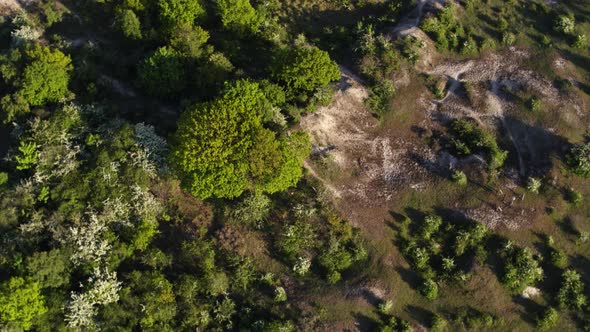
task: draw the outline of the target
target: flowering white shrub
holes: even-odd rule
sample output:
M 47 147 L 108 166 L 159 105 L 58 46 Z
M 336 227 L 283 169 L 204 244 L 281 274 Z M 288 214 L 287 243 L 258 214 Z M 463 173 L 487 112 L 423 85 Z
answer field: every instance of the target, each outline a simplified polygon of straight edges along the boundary
M 307 274 L 311 266 L 311 260 L 307 257 L 298 257 L 297 261 L 294 265 L 293 267 L 293 271 L 297 274 L 301 276 Z
M 136 185 L 131 187 L 132 191 L 132 195 L 131 205 L 134 212 L 139 218 L 144 220 L 155 221 L 156 217 L 161 213 L 163 208 L 159 201 L 148 191 L 143 189 Z
M 145 153 L 146 158 L 154 164 L 158 169 L 158 171 L 163 172 L 167 171 L 167 162 L 168 146 L 166 140 L 158 135 L 157 134 L 153 126 L 142 123 L 135 124 L 135 130 L 136 140 L 139 146 Z
M 91 286 L 89 290 L 85 293 L 80 294 L 72 292 L 70 301 L 66 309 L 66 320 L 68 323 L 68 327 L 76 328 L 87 327 L 92 327 L 94 323 L 93 319 L 96 314 L 97 306 L 116 302 L 120 299 L 118 293 L 121 288 L 121 283 L 117 279 L 116 272 L 111 273 L 106 269 L 95 268 L 93 275 L 89 277 L 88 282 Z
M 82 221 L 79 225 L 73 226 L 69 228 L 69 234 L 66 239 L 74 246 L 75 250 L 70 258 L 73 263 L 77 265 L 85 261 L 98 262 L 107 254 L 111 247 L 110 243 L 101 237 L 107 229 L 106 225 L 102 222 L 94 212 L 89 212 L 87 220 Z

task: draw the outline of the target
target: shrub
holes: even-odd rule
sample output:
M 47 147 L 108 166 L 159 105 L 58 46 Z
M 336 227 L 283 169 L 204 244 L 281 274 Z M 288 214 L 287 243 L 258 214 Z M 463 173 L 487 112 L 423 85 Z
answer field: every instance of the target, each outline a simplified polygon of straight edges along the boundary
M 430 321 L 430 325 L 431 331 L 436 332 L 440 332 L 444 331 L 447 325 L 447 320 L 443 317 L 442 316 L 437 314 L 433 314 Z
M 569 14 L 571 15 L 564 15 L 558 16 L 555 22 L 554 26 L 554 30 L 561 33 L 568 34 L 573 34 L 575 30 L 575 21 L 573 15 Z
M 513 45 L 516 41 L 516 35 L 510 32 L 504 32 L 502 35 L 502 43 L 505 45 L 509 46 Z
M 583 197 L 581 193 L 570 187 L 571 188 L 567 188 L 566 193 L 566 199 L 568 202 L 574 206 L 578 206 L 582 203 L 583 199 Z
M 585 49 L 588 45 L 588 41 L 586 35 L 587 34 L 577 34 L 575 37 L 573 44 L 572 42 L 572 47 L 578 49 Z
M 8 183 L 9 177 L 8 173 L 2 172 L 0 172 L 0 188 L 4 186 L 4 185 Z
M 458 170 L 454 170 L 451 176 L 452 181 L 458 184 L 459 185 L 463 186 L 467 184 L 467 177 L 463 171 Z
M 574 145 L 566 155 L 566 164 L 571 168 L 574 173 L 583 177 L 590 177 L 590 143 Z
M 529 248 L 523 248 L 517 247 L 510 242 L 509 242 L 501 252 L 504 263 L 504 268 L 503 275 L 501 279 L 505 286 L 515 294 L 521 293 L 527 286 L 531 286 L 535 283 L 543 278 L 543 271 L 538 262 L 533 256 L 533 254 Z
M 282 287 L 279 286 L 274 289 L 274 301 L 277 302 L 283 302 L 287 301 L 287 295 L 285 289 Z
M 527 178 L 526 189 L 530 192 L 537 194 L 538 194 L 542 183 L 541 182 L 539 179 L 532 177 Z
M 541 109 L 542 104 L 540 99 L 536 97 L 533 97 L 529 99 L 528 103 L 528 107 L 531 112 L 539 112 Z
M 580 310 L 584 307 L 587 302 L 587 298 L 584 294 L 584 284 L 579 273 L 574 270 L 569 269 L 565 271 L 562 275 L 562 282 L 556 298 L 559 306 L 563 308 L 567 307 L 576 310 Z
M 537 328 L 541 330 L 548 330 L 554 327 L 557 323 L 559 317 L 558 314 L 557 310 L 551 307 L 549 307 L 543 311 L 541 315 L 537 318 L 536 323 Z
M 430 239 L 433 234 L 437 232 L 442 224 L 442 219 L 440 216 L 434 215 L 429 215 L 425 217 L 423 222 L 420 228 L 420 234 L 422 238 L 426 240 Z
M 429 300 L 435 300 L 438 296 L 438 286 L 436 282 L 431 279 L 428 279 L 424 280 L 420 288 L 420 293 Z
M 380 313 L 385 315 L 390 313 L 393 307 L 393 301 L 389 300 L 385 300 L 385 301 L 380 302 L 378 306 L 378 309 Z

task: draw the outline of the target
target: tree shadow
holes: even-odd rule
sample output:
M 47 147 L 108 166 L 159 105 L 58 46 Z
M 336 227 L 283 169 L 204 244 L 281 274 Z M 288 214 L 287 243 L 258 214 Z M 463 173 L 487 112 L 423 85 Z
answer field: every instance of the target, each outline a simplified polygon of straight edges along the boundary
M 431 318 L 432 318 L 433 314 L 432 312 L 421 307 L 416 306 L 412 305 L 407 305 L 404 310 L 412 319 L 413 320 L 419 323 L 423 326 L 429 326 Z
M 420 283 L 422 279 L 416 272 L 410 269 L 399 266 L 395 268 L 396 272 L 398 272 L 402 280 L 407 283 L 410 287 L 411 288 L 415 290 L 420 286 Z
M 513 297 L 513 302 L 519 305 L 523 309 L 520 313 L 521 319 L 526 322 L 534 325 L 536 322 L 536 318 L 545 308 L 544 306 L 538 303 L 531 299 L 525 298 L 519 295 Z
M 361 313 L 352 313 L 352 315 L 355 319 L 355 322 L 358 329 L 358 331 L 365 332 L 377 331 L 378 330 L 379 322 L 372 318 L 365 315 Z M 348 330 L 343 330 L 346 331 Z

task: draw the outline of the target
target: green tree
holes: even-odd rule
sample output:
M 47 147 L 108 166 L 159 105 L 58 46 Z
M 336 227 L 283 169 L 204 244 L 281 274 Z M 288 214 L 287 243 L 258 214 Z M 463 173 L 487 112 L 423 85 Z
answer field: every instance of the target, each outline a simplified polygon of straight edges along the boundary
M 188 24 L 184 24 L 177 27 L 172 33 L 170 41 L 170 45 L 184 55 L 191 58 L 199 58 L 204 52 L 204 46 L 209 38 L 209 33 L 200 27 L 198 26 L 194 27 Z
M 184 89 L 186 83 L 184 62 L 180 53 L 170 47 L 165 46 L 160 48 L 143 60 L 138 69 L 139 80 L 141 84 L 150 94 L 162 97 L 169 97 L 177 94 Z
M 568 307 L 572 309 L 579 310 L 583 308 L 587 302 L 587 298 L 584 294 L 584 284 L 581 278 L 580 274 L 575 271 L 570 269 L 565 271 L 562 276 L 562 283 L 557 295 L 557 301 L 560 307 L 564 308 Z
M 586 143 L 584 144 L 580 144 L 573 146 L 570 150 L 566 155 L 566 164 L 571 168 L 574 173 L 583 177 L 590 177 L 590 143 Z
M 204 20 L 206 16 L 206 12 L 202 6 L 201 1 L 195 0 L 159 0 L 158 4 L 159 8 L 159 18 L 163 24 L 169 27 L 176 27 L 177 25 L 186 24 L 192 25 L 196 21 L 200 22 Z
M 6 281 L 0 284 L 0 320 L 14 324 L 26 330 L 30 329 L 35 318 L 47 312 L 44 298 L 41 293 L 41 289 L 37 282 L 28 281 L 20 277 L 13 277 Z
M 120 11 L 117 16 L 117 20 L 119 28 L 125 37 L 137 40 L 142 38 L 141 28 L 141 24 L 134 11 L 130 9 L 126 9 Z
M 251 5 L 249 0 L 215 0 L 217 12 L 221 19 L 222 24 L 224 28 L 241 33 L 248 32 L 253 32 L 257 30 L 260 24 L 256 10 Z
M 291 99 L 302 96 L 307 96 L 311 93 L 333 81 L 340 79 L 340 72 L 336 63 L 330 59 L 328 53 L 316 47 L 297 47 L 299 48 L 285 50 L 281 51 L 272 69 L 272 75 L 280 83 L 285 86 L 287 95 Z
M 32 106 L 40 106 L 49 102 L 57 102 L 64 98 L 68 92 L 68 85 L 70 77 L 70 73 L 73 68 L 70 57 L 65 55 L 60 50 L 53 50 L 45 46 L 35 45 L 25 50 L 25 55 L 29 62 L 25 67 L 21 77 L 16 84 L 18 89 L 17 94 L 23 97 L 26 102 Z
M 277 192 L 295 184 L 301 176 L 301 168 L 303 160 L 309 152 L 308 141 L 303 134 L 296 134 L 277 140 L 274 133 L 262 127 L 262 108 L 269 102 L 256 82 L 238 81 L 232 85 L 228 85 L 223 96 L 209 103 L 197 105 L 182 114 L 172 154 L 172 161 L 185 185 L 191 193 L 202 198 L 207 198 L 212 196 L 233 198 L 241 195 L 244 190 L 253 189 L 265 192 Z

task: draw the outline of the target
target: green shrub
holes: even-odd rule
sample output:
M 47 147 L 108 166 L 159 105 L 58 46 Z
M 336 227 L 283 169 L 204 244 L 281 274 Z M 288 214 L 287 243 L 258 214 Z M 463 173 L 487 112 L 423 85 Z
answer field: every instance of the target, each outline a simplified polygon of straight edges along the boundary
M 385 301 L 380 302 L 378 306 L 378 309 L 380 313 L 385 315 L 390 313 L 393 307 L 393 301 L 389 300 L 385 300 Z
M 426 240 L 430 239 L 433 234 L 437 232 L 442 224 L 442 219 L 440 216 L 434 215 L 429 215 L 425 217 L 423 222 L 420 228 L 420 234 L 422 238 Z
M 580 310 L 585 307 L 587 300 L 586 296 L 584 294 L 584 284 L 579 273 L 574 270 L 569 269 L 565 271 L 562 275 L 562 281 L 561 286 L 557 294 L 556 298 L 559 306 L 563 308 L 567 307 L 574 310 Z
M 545 309 L 542 313 L 537 319 L 536 321 L 536 325 L 539 330 L 548 330 L 552 328 L 556 325 L 559 318 L 558 312 L 554 308 L 548 307 L 550 308 Z
M 536 97 L 531 97 L 533 98 L 530 98 L 527 104 L 528 104 L 528 107 L 531 112 L 539 112 L 541 109 L 542 104 L 540 99 Z
M 503 274 L 501 280 L 504 285 L 512 292 L 515 294 L 521 293 L 527 286 L 531 286 L 543 278 L 543 271 L 538 262 L 533 256 L 532 251 L 528 248 L 520 248 L 509 242 L 501 252 L 501 256 L 504 262 Z
M 583 195 L 578 191 L 577 191 L 573 188 L 567 188 L 566 191 L 566 200 L 571 204 L 576 207 L 580 205 L 582 203 L 583 199 Z
M 0 172 L 0 188 L 4 186 L 4 185 L 8 183 L 9 177 L 8 173 L 4 172 Z
M 538 194 L 542 184 L 540 180 L 536 178 L 532 177 L 530 177 L 527 179 L 526 188 L 527 190 L 532 193 Z
M 424 280 L 420 288 L 420 293 L 429 300 L 434 300 L 438 298 L 438 286 L 436 282 L 430 279 L 425 279 L 427 280 Z
M 588 45 L 588 41 L 586 35 L 587 34 L 577 34 L 575 37 L 573 44 L 572 42 L 572 47 L 578 49 L 585 49 Z
M 458 170 L 454 170 L 451 176 L 452 181 L 458 184 L 459 185 L 463 186 L 467 184 L 467 177 L 463 171 Z
M 555 22 L 554 26 L 554 30 L 561 33 L 566 34 L 573 34 L 575 30 L 575 20 L 572 14 L 568 14 L 570 15 L 564 15 L 558 16 Z
M 446 319 L 440 315 L 437 314 L 433 314 L 430 321 L 430 328 L 432 332 L 441 332 L 445 330 L 448 324 Z
M 590 143 L 586 143 L 582 144 L 574 145 L 566 155 L 566 163 L 574 173 L 583 177 L 590 177 Z

